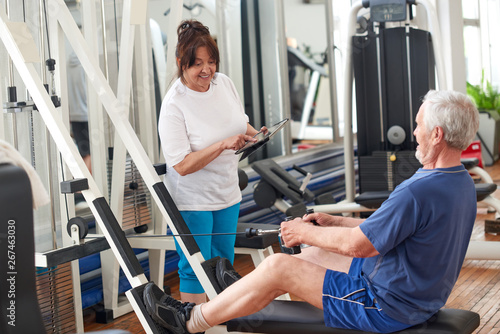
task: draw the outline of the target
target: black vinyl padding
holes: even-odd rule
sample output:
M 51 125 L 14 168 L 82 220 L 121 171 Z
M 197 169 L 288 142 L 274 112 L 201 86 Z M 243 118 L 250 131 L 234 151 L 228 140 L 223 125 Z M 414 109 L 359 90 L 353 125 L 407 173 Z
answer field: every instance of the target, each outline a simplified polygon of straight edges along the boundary
M 383 202 L 390 196 L 391 192 L 392 191 L 367 191 L 363 193 L 362 193 L 354 199 L 355 202 L 360 205 L 365 206 L 363 207 L 374 209 L 380 207 Z
M 375 209 L 381 206 L 381 205 L 390 195 L 391 191 L 369 191 L 362 193 L 354 199 L 356 203 L 365 207 Z M 476 193 L 478 202 L 484 200 L 488 196 L 495 192 L 497 188 L 497 185 L 493 183 L 479 183 L 475 185 Z
M 200 252 L 199 246 L 197 244 L 188 227 L 174 202 L 165 185 L 163 182 L 159 182 L 155 184 L 154 183 L 153 188 L 167 212 L 178 233 L 182 235 L 181 238 L 188 251 L 190 255 L 193 255 Z
M 108 241 L 104 237 L 100 237 L 94 239 L 88 240 L 83 244 L 64 247 L 49 251 L 43 253 L 46 259 L 47 263 L 47 267 L 51 267 L 55 266 L 85 257 L 96 253 L 101 252 L 110 248 Z
M 85 178 L 80 178 L 82 179 L 74 179 L 60 182 L 60 189 L 61 193 L 69 194 L 70 193 L 74 194 L 74 193 L 85 190 L 89 189 L 88 182 L 89 181 Z
M 22 334 L 26 333 L 41 334 L 46 333 L 37 299 L 34 252 L 35 254 L 34 239 L 32 197 L 31 185 L 27 174 L 22 168 L 9 164 L 0 164 L 0 295 L 0 334 Z
M 297 191 L 301 185 L 297 179 L 271 159 L 265 159 L 253 163 L 251 166 L 261 177 L 265 181 L 269 183 L 278 192 L 286 197 L 295 204 L 304 202 L 311 202 L 314 198 L 314 194 L 306 188 L 303 193 Z
M 248 316 L 230 320 L 226 324 L 228 332 L 232 332 L 237 331 L 241 332 L 275 334 L 320 334 L 324 333 L 333 334 L 355 334 L 370 333 L 363 331 L 332 328 L 324 325 L 323 311 L 305 302 L 295 301 L 285 301 L 275 300 L 265 308 L 259 312 Z M 470 311 L 455 309 L 441 309 L 430 319 L 426 322 L 396 333 L 407 334 L 420 334 L 424 333 L 429 334 L 470 334 L 480 325 L 480 319 L 477 313 Z
M 461 162 L 467 170 L 468 170 L 478 165 L 479 163 L 479 159 L 477 158 L 463 158 L 462 157 Z
M 481 201 L 485 199 L 488 196 L 496 191 L 497 187 L 497 185 L 493 183 L 478 183 L 480 184 L 475 184 L 475 186 L 477 197 L 477 201 Z
M 104 197 L 99 197 L 92 202 L 107 229 L 111 239 L 118 250 L 124 262 L 133 277 L 140 275 L 145 273 L 126 237 L 124 232 L 119 224 L 108 203 Z

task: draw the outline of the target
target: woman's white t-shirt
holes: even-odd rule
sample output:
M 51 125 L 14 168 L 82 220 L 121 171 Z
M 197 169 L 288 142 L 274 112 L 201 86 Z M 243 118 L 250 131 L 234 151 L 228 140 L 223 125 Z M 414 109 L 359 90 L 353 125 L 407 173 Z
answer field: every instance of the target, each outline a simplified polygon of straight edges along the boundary
M 158 129 L 163 152 L 167 163 L 167 173 L 165 177 L 165 184 L 180 211 L 212 211 L 227 208 L 241 201 L 241 192 L 238 185 L 238 164 L 239 156 L 232 150 L 225 150 L 220 155 L 201 170 L 181 177 L 173 167 L 184 159 L 189 153 L 198 151 L 226 138 L 239 134 L 245 134 L 247 129 L 248 117 L 244 112 L 243 106 L 233 83 L 225 74 L 217 73 L 207 92 L 199 92 L 189 89 L 178 78 L 169 90 L 162 103 L 158 125 Z

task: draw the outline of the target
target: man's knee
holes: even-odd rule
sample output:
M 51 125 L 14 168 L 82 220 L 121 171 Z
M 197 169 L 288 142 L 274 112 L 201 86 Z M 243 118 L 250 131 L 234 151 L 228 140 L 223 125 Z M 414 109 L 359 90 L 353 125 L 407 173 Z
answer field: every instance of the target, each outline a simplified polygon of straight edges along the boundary
M 286 254 L 278 253 L 267 257 L 265 259 L 258 267 L 262 270 L 268 275 L 270 275 L 274 272 L 280 273 L 281 276 L 287 271 L 292 269 L 293 267 L 290 266 L 290 264 L 293 260 L 292 256 Z

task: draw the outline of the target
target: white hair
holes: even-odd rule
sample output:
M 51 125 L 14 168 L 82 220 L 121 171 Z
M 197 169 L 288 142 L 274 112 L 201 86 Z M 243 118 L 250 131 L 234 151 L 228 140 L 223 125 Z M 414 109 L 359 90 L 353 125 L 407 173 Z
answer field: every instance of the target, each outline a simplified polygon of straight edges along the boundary
M 449 146 L 457 149 L 464 150 L 468 147 L 473 140 L 479 127 L 479 114 L 477 108 L 467 95 L 453 91 L 442 91 L 430 90 L 425 96 L 423 100 L 426 105 L 423 120 L 426 128 L 429 132 L 437 126 L 441 127 L 444 132 L 444 139 Z

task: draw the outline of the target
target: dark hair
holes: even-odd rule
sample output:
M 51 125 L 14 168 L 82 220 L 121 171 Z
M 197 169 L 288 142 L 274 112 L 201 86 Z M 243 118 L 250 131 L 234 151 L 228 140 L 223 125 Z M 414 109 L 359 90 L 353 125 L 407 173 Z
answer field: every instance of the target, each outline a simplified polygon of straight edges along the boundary
M 220 60 L 218 47 L 215 41 L 210 34 L 209 29 L 198 21 L 193 19 L 189 19 L 181 22 L 177 29 L 178 39 L 176 50 L 176 58 L 180 60 L 177 62 L 178 68 L 178 77 L 180 77 L 182 82 L 185 83 L 183 76 L 184 69 L 192 66 L 196 59 L 196 52 L 199 47 L 206 47 L 209 54 L 216 62 L 216 71 L 219 71 L 219 62 Z

